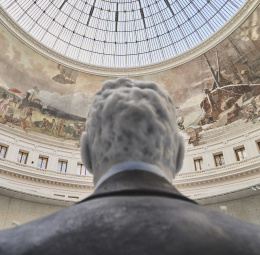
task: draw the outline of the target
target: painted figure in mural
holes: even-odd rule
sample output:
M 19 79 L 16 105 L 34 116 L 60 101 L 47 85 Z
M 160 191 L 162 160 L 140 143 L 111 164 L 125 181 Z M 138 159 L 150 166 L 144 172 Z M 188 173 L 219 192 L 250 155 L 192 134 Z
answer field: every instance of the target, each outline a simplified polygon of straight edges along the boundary
M 58 119 L 57 126 L 57 137 L 58 137 L 62 136 L 64 128 L 65 128 L 65 120 L 64 119 L 60 119 L 59 121 Z
M 236 120 L 236 119 L 239 115 L 240 111 L 241 113 L 242 108 L 236 103 L 235 102 L 233 109 L 229 112 L 227 114 L 227 123 L 225 124 L 229 124 L 235 120 Z
M 50 124 L 48 119 L 44 118 L 43 119 L 40 129 L 45 128 L 45 131 L 48 131 L 49 130 L 49 126 Z
M 196 146 L 198 145 L 201 138 L 200 133 L 202 131 L 202 127 L 200 126 L 196 126 L 198 127 L 188 127 L 186 130 L 187 135 L 190 137 L 188 141 L 188 144 L 194 144 L 192 145 Z
M 19 106 L 19 99 L 16 98 L 14 94 L 12 94 L 13 100 L 13 104 L 15 109 L 17 106 L 18 104 Z
M 244 110 L 244 117 L 246 118 L 246 122 L 251 121 L 253 123 L 255 123 L 255 120 L 258 116 L 258 108 L 257 108 L 258 106 L 254 98 L 252 98 L 250 102 L 246 107 Z
M 84 130 L 84 122 L 75 123 L 74 121 L 74 123 L 70 125 L 73 129 L 74 130 L 72 134 L 73 137 L 75 138 L 79 138 L 83 132 Z
M 7 93 L 4 91 L 2 94 L 2 98 L 5 99 L 7 98 Z
M 178 117 L 177 122 L 178 127 L 180 130 L 184 130 L 184 128 L 185 128 L 183 124 L 184 122 L 184 117 L 182 116 L 180 117 Z
M 2 117 L 6 119 L 10 122 L 12 121 L 14 114 L 14 110 L 13 106 L 7 106 L 7 107 L 2 116 Z
M 259 254 L 260 246 L 259 238 L 260 230 L 258 226 L 221 213 L 199 205 L 181 194 L 172 184 L 172 179 L 180 171 L 184 154 L 184 147 L 182 139 L 178 132 L 176 116 L 173 101 L 169 94 L 155 83 L 149 82 L 139 82 L 122 78 L 115 81 L 106 82 L 96 96 L 86 122 L 86 131 L 81 138 L 81 148 L 82 160 L 89 171 L 93 173 L 95 186 L 94 194 L 72 206 L 48 216 L 17 227 L 0 232 L 0 249 L 1 255 L 38 254 L 60 255 L 89 254 L 116 254 L 120 255 L 147 254 L 155 255 L 186 254 L 198 254 L 202 255 L 219 254 L 225 255 L 236 254 L 250 255 Z
M 57 124 L 55 119 L 53 119 L 52 122 L 52 127 L 51 131 L 55 136 L 57 133 Z
M 228 84 L 240 84 L 241 82 L 241 80 L 239 76 L 236 72 L 232 72 L 228 74 L 226 69 L 223 69 L 223 71 L 221 71 L 221 76 L 226 80 L 230 83 Z
M 9 98 L 4 100 L 0 105 L 0 109 L 3 113 L 6 109 L 10 104 L 13 100 L 13 98 L 11 97 Z
M 37 111 L 33 108 L 31 107 L 27 107 L 29 108 L 26 108 L 25 112 L 25 116 L 26 116 L 24 120 L 26 120 L 28 118 L 30 122 L 30 125 L 33 126 L 32 119 L 33 111 Z
M 202 125 L 210 124 L 215 122 L 213 118 L 210 114 L 205 113 L 199 120 L 198 123 L 199 126 L 204 126 Z
M 63 66 L 59 64 L 58 63 L 58 68 L 60 72 L 61 73 L 57 75 L 52 78 L 55 82 L 57 82 L 61 84 L 75 84 L 77 80 L 77 78 L 79 74 L 79 72 Z
M 242 97 L 242 101 L 243 103 L 247 101 L 248 100 L 253 97 L 253 92 L 251 92 L 253 91 L 249 92 L 243 95 Z
M 224 100 L 224 101 L 221 105 L 221 109 L 224 111 L 230 109 L 234 104 L 237 100 L 235 97 L 228 97 L 228 98 Z
M 244 69 L 240 71 L 240 76 L 243 84 L 252 84 L 252 81 L 248 70 L 246 69 Z
M 29 125 L 28 127 L 25 121 L 25 119 L 22 119 L 20 120 L 22 129 L 27 133 L 28 133 L 28 129 L 30 129 Z
M 79 135 L 79 131 L 80 131 L 76 123 L 73 123 L 73 127 L 75 136 L 78 136 Z

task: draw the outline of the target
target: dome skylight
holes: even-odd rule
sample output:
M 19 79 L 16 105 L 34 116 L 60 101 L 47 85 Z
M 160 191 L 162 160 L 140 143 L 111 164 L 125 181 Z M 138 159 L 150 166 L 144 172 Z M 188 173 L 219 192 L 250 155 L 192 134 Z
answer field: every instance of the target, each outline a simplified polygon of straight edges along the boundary
M 50 48 L 70 58 L 86 63 L 100 66 L 123 67 L 128 67 L 145 65 L 168 59 L 184 52 L 198 44 L 207 38 L 224 24 L 238 10 L 245 0 L 83 0 L 0 0 L 0 3 L 9 15 L 24 29 L 35 38 Z

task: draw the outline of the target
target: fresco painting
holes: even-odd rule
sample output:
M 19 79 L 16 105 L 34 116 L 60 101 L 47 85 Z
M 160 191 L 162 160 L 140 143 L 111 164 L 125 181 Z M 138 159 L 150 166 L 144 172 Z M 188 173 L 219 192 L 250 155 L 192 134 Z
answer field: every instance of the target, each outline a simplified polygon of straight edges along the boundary
M 158 73 L 131 78 L 156 82 L 168 90 L 174 100 L 179 117 L 177 121 L 179 129 L 190 137 L 189 142 L 194 145 L 198 145 L 201 131 L 221 127 L 242 119 L 246 122 L 258 123 L 260 118 L 260 11 L 260 6 L 248 19 L 226 39 L 206 53 L 180 66 Z M 93 75 L 76 71 L 47 59 L 25 45 L 0 25 L 0 123 L 21 129 L 27 133 L 41 133 L 62 140 L 75 140 L 75 146 L 79 145 L 78 141 L 84 128 L 87 112 L 93 100 L 94 94 L 106 80 L 118 78 Z

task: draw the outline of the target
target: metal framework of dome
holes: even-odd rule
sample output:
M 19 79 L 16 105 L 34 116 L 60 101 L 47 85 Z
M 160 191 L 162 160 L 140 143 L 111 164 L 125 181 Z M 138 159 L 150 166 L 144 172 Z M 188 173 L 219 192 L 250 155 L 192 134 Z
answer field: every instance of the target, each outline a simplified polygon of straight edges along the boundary
M 145 65 L 165 60 L 184 52 L 198 44 L 207 38 L 222 26 L 238 10 L 245 0 L 83 0 L 0 0 L 0 3 L 9 15 L 24 29 L 36 39 L 57 52 L 78 61 L 99 66 L 124 67 L 129 67 Z

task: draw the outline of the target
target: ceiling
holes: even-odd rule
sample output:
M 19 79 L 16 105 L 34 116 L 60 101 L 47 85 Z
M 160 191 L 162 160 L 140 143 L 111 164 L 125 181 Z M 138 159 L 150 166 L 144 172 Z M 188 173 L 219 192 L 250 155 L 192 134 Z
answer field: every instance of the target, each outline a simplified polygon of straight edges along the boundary
M 230 19 L 246 0 L 119 0 L 34 0 L 0 0 L 0 3 L 9 15 L 24 29 L 36 39 L 57 52 L 75 60 L 89 64 L 100 66 L 117 67 L 129 67 L 146 65 L 165 60 L 182 53 L 197 45 L 211 35 Z

